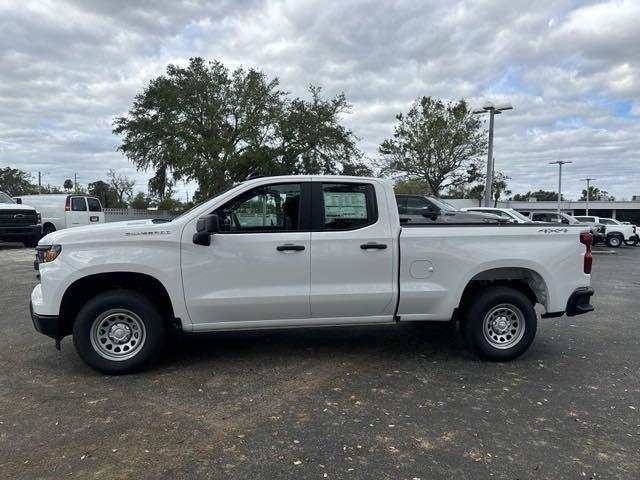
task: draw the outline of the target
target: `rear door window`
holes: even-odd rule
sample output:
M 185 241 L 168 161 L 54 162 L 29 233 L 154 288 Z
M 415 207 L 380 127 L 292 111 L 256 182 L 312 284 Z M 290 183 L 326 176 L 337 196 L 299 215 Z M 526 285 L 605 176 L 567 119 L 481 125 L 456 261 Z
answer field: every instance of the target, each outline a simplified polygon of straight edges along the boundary
M 90 212 L 100 212 L 102 211 L 102 207 L 99 200 L 96 198 L 88 197 L 86 198 L 88 206 Z
M 359 228 L 375 223 L 378 218 L 373 185 L 367 184 L 344 183 L 322 183 L 323 220 L 322 224 L 323 230 L 347 230 Z
M 87 211 L 87 205 L 84 197 L 72 197 L 71 202 L 71 210 L 74 211 Z

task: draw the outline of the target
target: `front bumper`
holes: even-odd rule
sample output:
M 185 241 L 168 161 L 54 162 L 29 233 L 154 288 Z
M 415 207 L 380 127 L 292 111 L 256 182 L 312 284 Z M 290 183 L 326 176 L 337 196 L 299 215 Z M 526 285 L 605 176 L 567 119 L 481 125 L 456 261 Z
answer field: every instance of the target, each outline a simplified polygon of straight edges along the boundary
M 58 316 L 39 315 L 34 312 L 33 306 L 30 302 L 30 313 L 34 327 L 38 332 L 53 338 L 55 339 L 59 339 L 67 335 L 63 323 Z
M 582 287 L 574 291 L 567 302 L 566 315 L 570 317 L 587 313 L 593 311 L 594 307 L 590 303 L 590 298 L 594 293 L 594 289 L 590 287 Z
M 33 225 L 29 226 L 0 226 L 0 239 L 22 239 L 28 237 L 36 237 L 41 235 L 41 225 Z

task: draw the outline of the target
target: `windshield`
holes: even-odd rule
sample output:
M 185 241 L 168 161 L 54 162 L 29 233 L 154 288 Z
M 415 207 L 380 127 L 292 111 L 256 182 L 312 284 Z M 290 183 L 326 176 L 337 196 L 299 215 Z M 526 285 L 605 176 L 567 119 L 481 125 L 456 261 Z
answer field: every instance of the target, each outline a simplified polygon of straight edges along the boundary
M 457 209 L 451 205 L 439 199 L 437 199 L 433 197 L 428 197 L 430 201 L 440 208 L 441 210 L 446 211 L 457 211 Z
M 561 216 L 569 221 L 569 224 L 577 224 L 582 223 L 570 215 L 562 213 L 561 212 Z
M 607 219 L 601 219 L 601 223 L 607 224 L 610 225 L 621 225 L 619 224 L 621 223 L 614 219 L 609 218 Z
M 11 204 L 15 203 L 13 199 L 3 192 L 0 192 L 0 203 L 7 203 Z
M 520 220 L 528 223 L 531 222 L 531 219 L 523 215 L 515 210 L 511 209 L 508 210 L 508 211 L 510 215 Z

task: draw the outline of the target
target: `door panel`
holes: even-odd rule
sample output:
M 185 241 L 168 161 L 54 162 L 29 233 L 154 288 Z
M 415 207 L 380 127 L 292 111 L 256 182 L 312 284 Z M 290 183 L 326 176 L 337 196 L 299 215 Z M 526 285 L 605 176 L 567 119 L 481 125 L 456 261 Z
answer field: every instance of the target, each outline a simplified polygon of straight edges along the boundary
M 86 197 L 86 199 L 89 211 L 89 224 L 96 223 L 104 223 L 104 214 L 101 203 L 100 203 L 99 199 L 92 197 Z
M 209 247 L 198 246 L 189 241 L 183 244 L 183 276 L 185 297 L 192 322 L 201 323 L 288 319 L 304 319 L 310 317 L 309 294 L 310 232 L 271 234 L 258 233 L 245 235 L 225 234 L 215 234 Z M 278 251 L 278 247 L 288 244 L 304 247 L 303 251 Z
M 308 210 L 308 185 L 297 183 L 260 186 L 242 193 L 214 212 L 220 217 L 222 232 L 212 235 L 210 246 L 193 245 L 192 238 L 195 228 L 195 220 L 186 227 L 182 239 L 182 267 L 185 298 L 192 322 L 199 325 L 215 323 L 304 319 L 310 318 L 309 287 L 310 265 L 310 233 L 303 220 L 311 215 Z
M 70 227 L 83 226 L 89 224 L 89 218 L 86 200 L 84 197 L 78 196 L 72 196 L 70 200 L 70 210 L 67 214 L 67 226 Z
M 381 220 L 377 211 L 375 190 L 372 185 L 349 183 L 313 183 L 314 229 L 311 235 L 311 313 L 313 318 L 368 317 L 384 317 L 375 321 L 391 320 L 394 312 L 394 244 L 389 223 Z

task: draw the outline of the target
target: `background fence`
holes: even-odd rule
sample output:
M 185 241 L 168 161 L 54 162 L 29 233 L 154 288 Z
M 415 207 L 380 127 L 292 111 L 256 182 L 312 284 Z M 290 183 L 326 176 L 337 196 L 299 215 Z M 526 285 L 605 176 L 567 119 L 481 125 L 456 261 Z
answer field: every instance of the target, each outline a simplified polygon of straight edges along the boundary
M 124 209 L 114 208 L 104 208 L 105 218 L 105 222 L 112 222 L 132 220 L 154 219 L 156 218 L 171 219 L 175 218 L 178 214 L 169 211 L 153 210 Z

